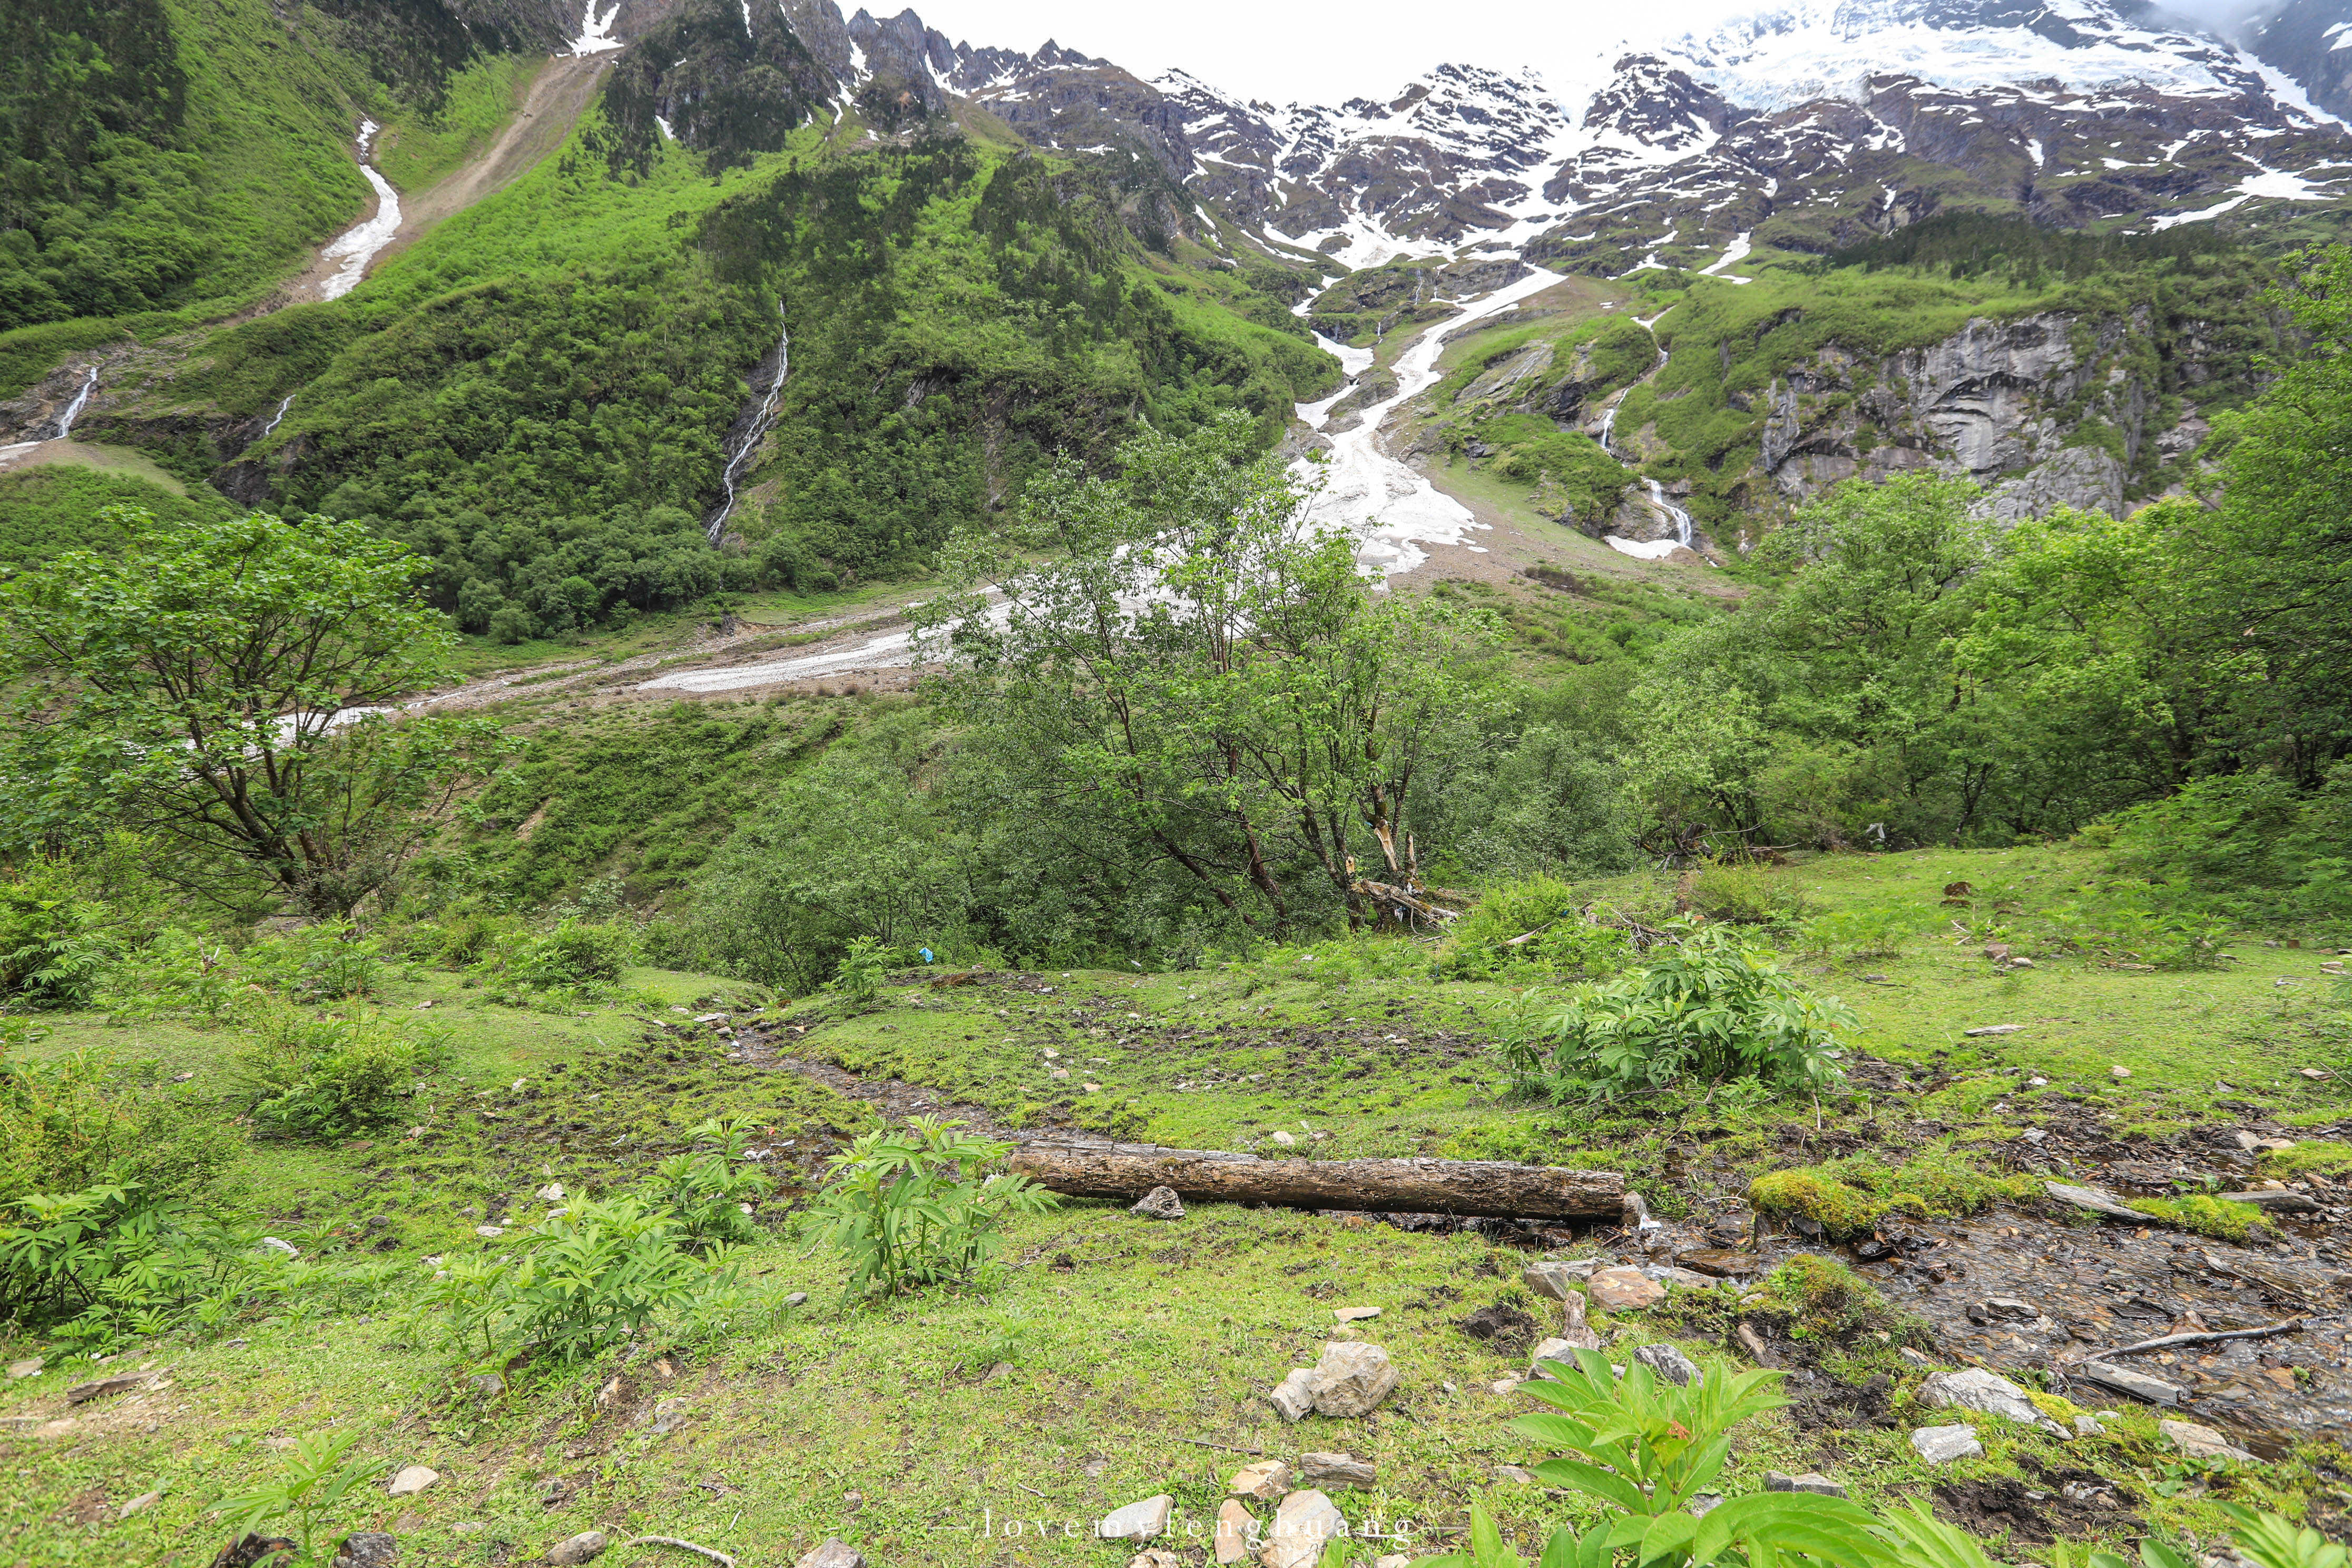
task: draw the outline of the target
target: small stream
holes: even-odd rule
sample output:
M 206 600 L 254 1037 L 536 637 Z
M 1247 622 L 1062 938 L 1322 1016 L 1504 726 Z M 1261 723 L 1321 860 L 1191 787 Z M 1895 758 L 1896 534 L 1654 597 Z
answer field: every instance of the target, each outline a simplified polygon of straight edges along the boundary
M 754 418 L 724 467 L 721 479 L 725 500 L 708 528 L 708 538 L 713 545 L 719 542 L 739 499 L 738 482 L 747 464 L 769 429 L 789 373 L 789 329 L 780 326 L 780 337 L 776 352 L 777 364 L 773 379 L 762 397 Z M 781 323 L 784 308 L 782 300 L 778 301 L 778 313 Z
M 341 261 L 340 268 L 320 285 L 320 299 L 334 300 L 347 294 L 362 280 L 371 263 L 394 237 L 403 221 L 398 195 L 372 163 L 372 142 L 381 127 L 371 119 L 362 118 L 356 145 L 360 170 L 378 198 L 375 214 L 330 242 L 321 253 L 324 259 Z
M 1672 540 L 1640 541 L 1620 535 L 1604 535 L 1604 542 L 1621 553 L 1645 560 L 1664 560 L 1678 549 L 1696 550 L 1696 530 L 1689 513 L 1668 500 L 1661 483 L 1654 479 L 1643 479 L 1651 505 L 1672 521 L 1677 532 Z M 1613 444 L 1613 427 L 1619 409 L 1631 386 L 1618 394 L 1602 415 L 1598 441 L 1605 452 L 1622 460 Z M 1641 380 L 1648 382 L 1665 367 L 1671 355 L 1661 343 L 1652 371 Z M 1633 318 L 1656 341 L 1655 324 L 1667 311 L 1662 310 L 1649 319 Z
M 86 406 L 98 383 L 100 374 L 99 367 L 94 363 L 88 367 L 85 381 L 60 415 L 56 431 L 51 438 L 61 440 L 69 438 L 72 428 Z

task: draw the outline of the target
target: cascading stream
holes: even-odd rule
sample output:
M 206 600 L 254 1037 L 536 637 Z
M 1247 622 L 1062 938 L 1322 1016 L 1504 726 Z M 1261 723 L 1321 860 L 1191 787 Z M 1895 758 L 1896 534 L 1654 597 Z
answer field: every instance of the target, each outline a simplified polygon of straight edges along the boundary
M 340 261 L 340 268 L 319 286 L 321 300 L 335 300 L 348 293 L 362 280 L 372 261 L 395 237 L 403 218 L 397 194 L 373 164 L 372 142 L 380 128 L 373 120 L 363 118 L 356 145 L 360 171 L 378 198 L 375 214 L 331 242 L 322 252 L 323 258 Z
M 738 481 L 744 468 L 767 432 L 789 372 L 789 330 L 780 327 L 776 374 L 741 441 L 722 469 L 723 504 L 707 530 L 709 542 L 715 545 L 723 536 L 724 529 L 739 500 Z M 781 321 L 784 307 L 781 300 L 778 308 Z
M 86 380 L 61 414 L 53 439 L 68 439 L 73 426 L 88 403 L 98 383 L 100 372 L 96 363 L 88 367 Z
M 1696 550 L 1696 527 L 1688 512 L 1670 502 L 1660 481 L 1645 477 L 1643 481 L 1651 505 L 1672 521 L 1677 533 L 1674 541 L 1639 541 L 1618 535 L 1606 535 L 1603 541 L 1619 552 L 1643 559 L 1662 559 L 1676 548 Z M 1619 457 L 1612 441 L 1614 421 L 1630 387 L 1619 394 L 1603 414 L 1599 431 L 1599 445 L 1611 457 Z M 1657 339 L 1655 324 L 1667 312 L 1663 310 L 1648 319 L 1633 318 L 1636 323 L 1651 333 L 1658 352 L 1653 369 L 1643 380 L 1652 379 L 1668 363 L 1670 353 Z
M 256 440 L 256 445 L 267 440 L 282 421 L 295 398 L 296 394 L 288 394 L 281 402 L 274 415 Z

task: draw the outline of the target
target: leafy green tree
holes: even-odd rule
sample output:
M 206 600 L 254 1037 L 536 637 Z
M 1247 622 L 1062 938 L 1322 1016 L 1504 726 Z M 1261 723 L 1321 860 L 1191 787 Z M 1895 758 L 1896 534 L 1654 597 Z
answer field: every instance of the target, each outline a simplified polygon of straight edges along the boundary
M 1011 809 L 1088 842 L 1126 845 L 1181 870 L 1236 920 L 1286 931 L 1343 905 L 1352 924 L 1421 910 L 1413 783 L 1433 754 L 1473 735 L 1497 699 L 1487 620 L 1433 600 L 1381 592 L 1356 570 L 1348 536 L 1306 523 L 1303 489 L 1277 458 L 1257 455 L 1251 421 L 1231 414 L 1182 440 L 1148 431 L 1120 451 L 1118 478 L 1087 477 L 1067 464 L 1032 482 L 1010 527 L 959 534 L 943 559 L 960 591 L 933 601 L 920 619 L 939 694 L 995 761 Z
M 0 665 L 16 687 L 0 826 L 18 847 L 80 841 L 114 824 L 134 828 L 158 846 L 157 873 L 210 899 L 249 907 L 257 890 L 307 910 L 343 915 L 389 879 L 458 790 L 494 766 L 499 751 L 493 726 L 455 715 L 398 715 L 397 700 L 446 676 L 452 635 L 445 617 L 417 603 L 412 589 L 425 563 L 355 523 L 265 515 L 163 526 L 140 511 L 110 513 L 127 534 L 118 553 L 69 552 L 0 584 Z M 247 875 L 221 880 L 222 859 Z

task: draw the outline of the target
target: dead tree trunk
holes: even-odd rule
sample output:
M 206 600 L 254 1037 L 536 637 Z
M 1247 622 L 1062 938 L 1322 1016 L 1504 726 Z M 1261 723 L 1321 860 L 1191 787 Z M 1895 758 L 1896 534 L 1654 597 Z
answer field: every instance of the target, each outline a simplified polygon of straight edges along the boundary
M 1262 1204 L 1299 1208 L 1556 1219 L 1616 1218 L 1623 1213 L 1625 1184 L 1621 1173 L 1503 1163 L 1406 1159 L 1334 1161 L 1260 1158 L 1239 1153 L 1097 1142 L 1028 1143 L 1013 1152 L 1008 1168 L 1052 1191 L 1073 1196 L 1134 1201 L 1159 1185 L 1170 1186 L 1185 1201 Z

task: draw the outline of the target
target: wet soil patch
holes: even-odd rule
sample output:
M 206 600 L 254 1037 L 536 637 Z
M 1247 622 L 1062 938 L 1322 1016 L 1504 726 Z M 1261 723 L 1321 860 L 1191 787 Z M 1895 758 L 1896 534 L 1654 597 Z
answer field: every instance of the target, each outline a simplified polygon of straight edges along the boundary
M 1455 1325 L 1471 1337 L 1486 1343 L 1498 1351 L 1510 1352 L 1526 1348 L 1533 1344 L 1538 1325 L 1534 1317 L 1505 1303 L 1478 1308 Z

